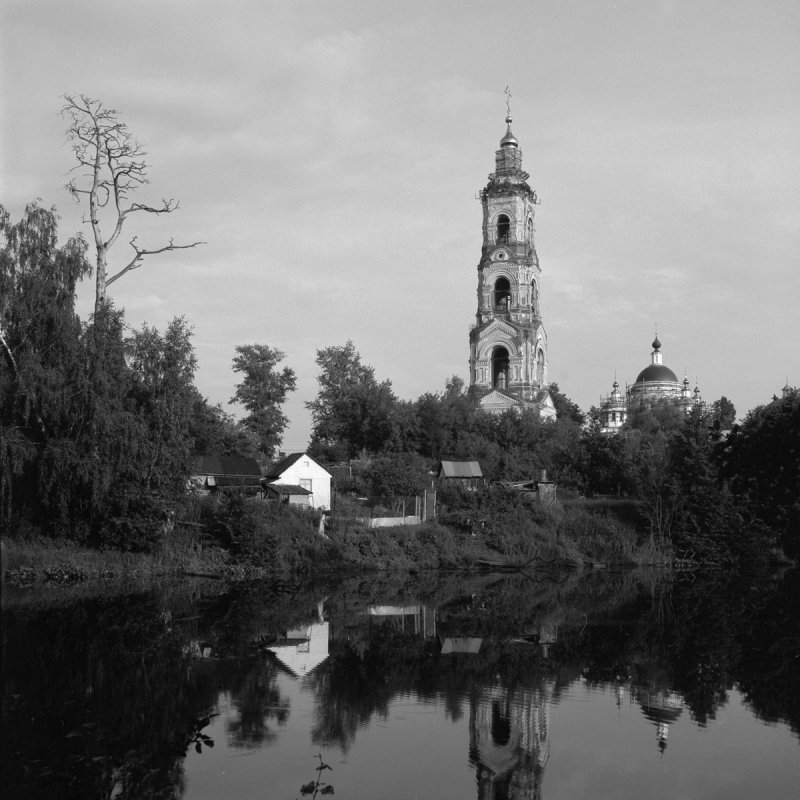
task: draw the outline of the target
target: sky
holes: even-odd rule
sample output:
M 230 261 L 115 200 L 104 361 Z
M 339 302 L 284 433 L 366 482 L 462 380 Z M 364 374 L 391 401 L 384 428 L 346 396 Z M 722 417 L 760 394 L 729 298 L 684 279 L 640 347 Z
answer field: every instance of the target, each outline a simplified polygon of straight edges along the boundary
M 477 267 L 481 250 L 481 209 L 477 194 L 486 184 L 505 125 L 506 89 L 529 183 L 537 191 L 536 246 L 542 270 L 541 310 L 549 341 L 549 378 L 584 409 L 597 404 L 615 379 L 631 383 L 648 363 L 656 326 L 665 364 L 700 387 L 705 401 L 729 397 L 740 415 L 800 380 L 800 4 L 795 0 L 507 0 L 502 4 L 456 0 L 225 1 L 3 0 L 0 11 L 0 201 L 16 220 L 35 197 L 59 210 L 61 239 L 88 228 L 65 188 L 73 163 L 60 112 L 65 94 L 83 94 L 114 107 L 149 153 L 150 183 L 135 198 L 150 204 L 175 197 L 181 208 L 170 216 L 131 218 L 110 259 L 110 273 L 130 260 L 129 238 L 149 247 L 202 240 L 202 247 L 154 256 L 108 289 L 134 329 L 145 323 L 162 328 L 181 315 L 193 326 L 198 388 L 212 402 L 227 405 L 239 380 L 231 365 L 237 345 L 263 343 L 280 350 L 297 376 L 297 389 L 284 408 L 291 421 L 282 446 L 288 452 L 305 449 L 311 424 L 304 404 L 317 394 L 317 350 L 349 341 L 402 400 L 442 390 L 452 374 L 468 379 L 468 333 L 477 309 Z M 84 319 L 92 310 L 93 284 L 80 288 L 78 308 Z

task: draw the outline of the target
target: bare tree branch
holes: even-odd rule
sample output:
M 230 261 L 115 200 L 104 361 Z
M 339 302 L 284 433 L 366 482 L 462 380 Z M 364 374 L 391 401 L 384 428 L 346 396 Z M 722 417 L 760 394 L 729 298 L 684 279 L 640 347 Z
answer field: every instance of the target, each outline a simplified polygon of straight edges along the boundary
M 168 251 L 183 249 L 190 249 L 207 242 L 200 241 L 184 245 L 175 245 L 171 238 L 168 245 L 154 250 L 140 249 L 135 245 L 136 236 L 129 242 L 135 252 L 134 258 L 121 270 L 106 280 L 106 285 L 109 285 L 128 272 L 139 268 L 142 264 L 144 256 L 157 254 Z
M 84 95 L 76 96 L 65 95 L 65 103 L 61 113 L 69 122 L 66 134 L 71 143 L 76 165 L 73 169 L 79 173 L 65 186 L 72 197 L 79 202 L 82 195 L 88 197 L 89 209 L 88 221 L 92 228 L 96 252 L 96 280 L 95 313 L 97 314 L 105 300 L 107 287 L 125 274 L 140 267 L 145 257 L 172 250 L 193 248 L 205 242 L 177 245 L 171 239 L 167 246 L 151 250 L 140 248 L 135 244 L 136 236 L 130 242 L 136 253 L 128 264 L 112 276 L 108 278 L 108 253 L 120 236 L 127 217 L 137 211 L 158 215 L 171 213 L 179 208 L 179 201 L 163 199 L 160 206 L 139 202 L 129 202 L 129 195 L 149 182 L 148 175 L 149 165 L 145 159 L 146 151 L 136 140 L 125 123 L 120 121 L 117 111 Z M 105 221 L 113 228 L 107 239 L 102 232 L 100 212 L 105 209 Z

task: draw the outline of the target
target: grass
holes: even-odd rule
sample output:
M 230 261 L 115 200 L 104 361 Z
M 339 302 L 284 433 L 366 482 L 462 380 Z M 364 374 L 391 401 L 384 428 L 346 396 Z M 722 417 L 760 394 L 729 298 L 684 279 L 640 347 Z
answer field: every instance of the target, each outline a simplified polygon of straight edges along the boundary
M 444 525 L 433 521 L 416 526 L 370 529 L 356 519 L 339 515 L 327 529 L 327 539 L 318 534 L 318 513 L 252 498 L 233 498 L 210 504 L 205 497 L 192 528 L 179 526 L 161 537 L 148 552 L 138 553 L 90 549 L 71 541 L 32 536 L 2 541 L 2 574 L 6 585 L 47 584 L 74 584 L 89 581 L 135 580 L 190 574 L 237 580 L 291 575 L 309 577 L 372 571 L 412 571 L 472 568 L 484 561 L 509 566 L 555 564 L 572 568 L 590 565 L 664 565 L 672 562 L 671 554 L 640 535 L 631 520 L 606 506 L 585 506 L 578 503 L 545 505 L 506 497 L 498 497 L 488 507 L 467 509 L 471 525 Z M 218 545 L 206 532 L 224 527 L 227 546 Z

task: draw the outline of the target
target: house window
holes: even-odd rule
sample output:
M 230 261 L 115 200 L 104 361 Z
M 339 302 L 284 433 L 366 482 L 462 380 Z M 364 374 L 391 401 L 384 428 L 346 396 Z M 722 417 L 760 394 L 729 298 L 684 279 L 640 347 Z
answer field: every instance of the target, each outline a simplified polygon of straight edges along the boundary
M 309 491 L 310 493 L 312 490 L 312 479 L 300 479 L 299 483 L 300 487 Z

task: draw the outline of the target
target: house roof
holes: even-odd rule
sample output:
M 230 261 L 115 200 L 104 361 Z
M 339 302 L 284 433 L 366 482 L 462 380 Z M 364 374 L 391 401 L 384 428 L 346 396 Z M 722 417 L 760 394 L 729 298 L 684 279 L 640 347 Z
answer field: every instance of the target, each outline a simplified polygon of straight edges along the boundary
M 304 452 L 299 452 L 288 455 L 280 461 L 270 466 L 267 471 L 266 476 L 269 479 L 277 479 L 293 465 L 302 458 L 306 458 L 319 467 L 320 465 Z
M 240 475 L 226 476 L 210 475 L 207 479 L 208 486 L 215 486 L 219 488 L 247 486 L 250 487 L 261 487 L 261 480 L 260 476 L 252 475 Z
M 479 478 L 483 477 L 479 462 L 475 461 L 466 461 L 462 462 L 454 461 L 442 461 L 439 473 L 439 477 L 454 478 Z
M 240 456 L 203 455 L 195 457 L 191 465 L 191 475 L 207 475 L 231 477 L 261 477 L 261 471 L 256 458 Z
M 264 488 L 273 490 L 282 495 L 310 495 L 313 493 L 305 488 L 297 485 L 276 483 L 274 482 L 267 482 Z

